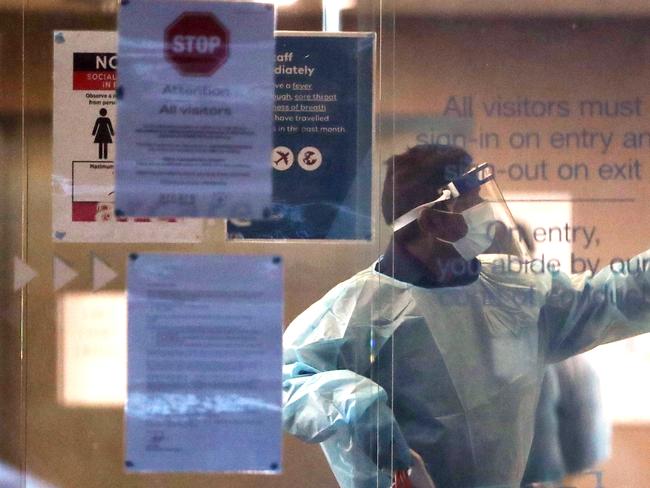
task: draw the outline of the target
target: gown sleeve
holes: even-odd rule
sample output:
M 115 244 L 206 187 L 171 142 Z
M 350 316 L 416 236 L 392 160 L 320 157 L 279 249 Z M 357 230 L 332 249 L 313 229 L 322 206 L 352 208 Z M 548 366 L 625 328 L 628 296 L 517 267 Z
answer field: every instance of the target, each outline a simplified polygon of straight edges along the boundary
M 603 344 L 645 333 L 650 331 L 650 251 L 646 251 L 629 260 L 630 265 L 623 269 L 616 263 L 603 269 L 592 277 L 586 274 L 570 276 L 559 272 L 553 274 L 550 290 L 540 312 L 540 326 L 546 347 L 546 358 L 548 362 L 556 362 Z
M 283 390 L 284 396 L 283 418 L 285 430 L 306 442 L 320 444 L 341 488 L 389 488 L 393 471 L 410 467 L 411 459 L 408 446 L 389 407 L 386 391 L 376 383 L 359 372 L 346 367 L 345 361 L 341 360 L 343 348 L 354 347 L 358 357 L 370 359 L 370 341 L 361 345 L 358 330 L 351 334 L 347 333 L 347 321 L 332 312 L 331 301 L 338 299 L 330 294 L 310 307 L 291 324 L 285 333 L 284 342 Z

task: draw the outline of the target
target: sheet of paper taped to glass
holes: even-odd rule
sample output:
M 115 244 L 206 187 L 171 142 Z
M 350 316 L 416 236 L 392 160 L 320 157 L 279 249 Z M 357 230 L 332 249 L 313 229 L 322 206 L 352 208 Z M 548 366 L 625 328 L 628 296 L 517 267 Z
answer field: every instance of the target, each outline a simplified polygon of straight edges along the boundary
M 477 280 L 464 286 L 425 289 L 377 272 L 378 262 L 332 289 L 291 323 L 284 336 L 284 423 L 287 431 L 308 442 L 319 442 L 341 488 L 390 487 L 392 473 L 411 465 L 409 447 L 421 455 L 437 487 L 518 487 L 525 469 L 533 433 L 535 411 L 546 364 L 559 361 L 602 344 L 650 331 L 650 272 L 618 273 L 608 267 L 594 275 L 567 275 L 558 271 L 538 275 L 503 271 L 504 255 L 488 254 L 480 255 L 481 270 Z M 650 263 L 650 250 L 634 258 Z

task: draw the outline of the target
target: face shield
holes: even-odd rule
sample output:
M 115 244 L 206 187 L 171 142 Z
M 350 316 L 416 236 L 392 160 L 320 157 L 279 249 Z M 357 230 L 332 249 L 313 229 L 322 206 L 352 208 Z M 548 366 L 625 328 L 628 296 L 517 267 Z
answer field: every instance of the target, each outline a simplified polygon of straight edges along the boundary
M 417 219 L 427 210 L 434 224 L 437 239 L 452 246 L 464 259 L 469 260 L 480 254 L 504 254 L 513 255 L 523 259 L 529 258 L 529 252 L 524 239 L 524 228 L 516 224 L 496 183 L 493 172 L 487 163 L 482 163 L 437 190 L 438 198 L 415 208 L 397 218 L 391 226 L 395 233 Z

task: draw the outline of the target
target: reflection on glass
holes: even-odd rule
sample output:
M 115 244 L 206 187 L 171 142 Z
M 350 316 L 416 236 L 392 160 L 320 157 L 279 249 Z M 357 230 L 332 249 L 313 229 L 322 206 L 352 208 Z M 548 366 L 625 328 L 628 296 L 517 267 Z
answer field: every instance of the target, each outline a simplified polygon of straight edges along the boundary
M 21 488 L 25 487 L 34 488 L 56 488 L 56 486 L 46 482 L 29 474 L 22 473 L 19 468 L 0 462 L 0 486 L 3 488 Z
M 525 225 L 529 231 L 534 250 L 530 255 L 539 261 L 533 266 L 542 267 L 546 273 L 550 261 L 554 259 L 560 261 L 559 269 L 567 273 L 572 272 L 570 263 L 572 247 L 572 241 L 566 239 L 566 229 L 573 230 L 572 205 L 569 194 L 555 192 L 543 193 L 539 192 L 529 193 L 507 192 L 505 198 L 516 222 Z
M 73 292 L 60 295 L 57 300 L 58 324 L 58 356 L 59 372 L 58 397 L 61 404 L 68 407 L 100 407 L 123 406 L 126 393 L 126 335 L 127 319 L 126 296 L 121 292 Z
M 604 407 L 608 416 L 615 423 L 650 423 L 650 391 L 647 387 L 647 379 L 650 375 L 650 335 L 645 335 L 602 346 L 588 353 L 593 366 L 597 369 L 601 381 Z

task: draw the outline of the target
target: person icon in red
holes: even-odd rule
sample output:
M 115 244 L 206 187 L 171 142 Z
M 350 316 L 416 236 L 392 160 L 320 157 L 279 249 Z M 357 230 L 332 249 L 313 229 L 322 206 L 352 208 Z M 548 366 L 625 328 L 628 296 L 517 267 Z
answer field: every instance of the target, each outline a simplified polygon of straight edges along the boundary
M 106 116 L 108 111 L 103 107 L 99 112 L 100 116 L 96 120 L 92 133 L 93 136 L 95 136 L 94 143 L 98 144 L 98 159 L 108 159 L 108 144 L 113 142 L 112 138 L 115 134 L 110 118 Z

